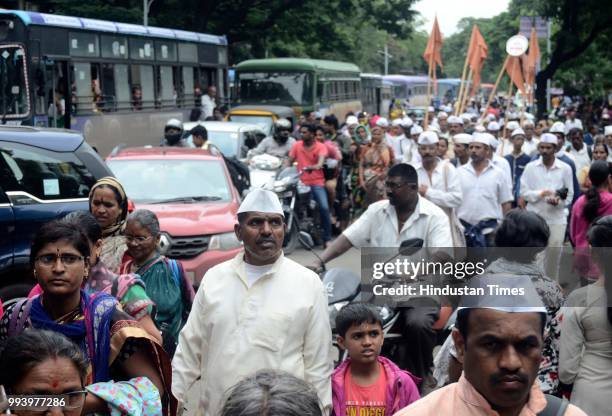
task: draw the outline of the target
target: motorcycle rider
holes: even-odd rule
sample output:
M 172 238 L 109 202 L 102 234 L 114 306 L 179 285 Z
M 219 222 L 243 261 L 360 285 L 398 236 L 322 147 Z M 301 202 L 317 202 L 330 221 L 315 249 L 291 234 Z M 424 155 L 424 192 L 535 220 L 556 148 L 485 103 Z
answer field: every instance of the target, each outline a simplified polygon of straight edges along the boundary
M 267 137 L 260 142 L 257 147 L 249 151 L 249 157 L 265 153 L 283 159 L 287 157 L 291 148 L 295 142 L 294 138 L 290 136 L 292 128 L 291 123 L 288 119 L 280 118 L 274 122 L 274 132 L 272 137 Z
M 164 137 L 161 142 L 160 146 L 187 147 L 191 147 L 188 142 L 188 141 L 182 138 L 183 132 L 183 126 L 181 121 L 175 118 L 171 118 L 173 119 L 168 120 L 164 128 Z

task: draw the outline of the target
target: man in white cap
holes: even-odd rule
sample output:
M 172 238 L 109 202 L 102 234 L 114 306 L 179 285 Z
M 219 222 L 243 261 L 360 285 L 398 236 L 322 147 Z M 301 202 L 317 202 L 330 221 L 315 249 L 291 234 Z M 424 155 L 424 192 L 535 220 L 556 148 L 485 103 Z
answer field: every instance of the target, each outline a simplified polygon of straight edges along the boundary
M 462 193 L 455 167 L 452 164 L 442 160 L 437 156 L 439 139 L 436 133 L 432 131 L 425 131 L 419 136 L 418 143 L 418 151 L 423 162 L 414 165 L 418 175 L 419 189 L 419 194 L 441 208 L 449 217 L 449 221 L 456 221 L 454 210 L 459 206 L 462 200 Z M 454 236 L 453 246 L 464 245 L 462 237 Z
M 418 151 L 421 157 L 422 162 L 414 165 L 418 175 L 419 183 L 419 194 L 432 202 L 447 212 L 459 206 L 462 199 L 461 188 L 459 184 L 455 168 L 452 164 L 443 161 L 437 157 L 437 145 L 439 141 L 438 135 L 432 131 L 428 131 L 420 134 L 418 141 Z
M 554 134 L 557 138 L 556 155 L 555 153 L 556 158 L 570 166 L 572 172 L 573 182 L 573 202 L 577 199 L 580 194 L 580 186 L 577 179 L 577 172 L 575 162 L 572 155 L 566 152 L 565 147 L 565 128 L 562 122 L 555 122 L 550 129 L 550 133 Z M 532 160 L 539 158 L 539 153 Z
M 401 163 L 403 160 L 403 148 L 407 146 L 407 143 L 403 143 L 409 139 L 404 135 L 404 131 L 402 126 L 403 122 L 403 119 L 397 118 L 393 120 L 392 119 L 390 131 L 386 134 L 385 138 L 387 145 L 391 147 L 394 153 L 395 159 L 395 163 Z
M 520 416 L 550 415 L 565 416 L 587 416 L 582 410 L 564 400 L 543 393 L 537 381 L 544 343 L 544 332 L 547 311 L 529 277 L 508 275 L 485 275 L 472 278 L 461 301 L 452 335 L 458 361 L 462 364 L 463 372 L 458 382 L 450 384 L 433 392 L 398 412 L 395 416 L 436 416 L 440 415 L 469 416 L 513 415 Z
M 445 111 L 439 111 L 437 117 L 437 123 L 440 129 L 440 136 L 448 138 L 450 133 L 449 134 L 448 115 Z
M 502 137 L 500 139 L 500 144 L 496 152 L 499 156 L 504 157 L 512 153 L 513 149 L 513 145 L 511 141 L 511 133 L 520 127 L 519 123 L 515 121 L 509 121 L 506 126 L 504 126 Z
M 465 228 L 466 242 L 468 246 L 477 247 L 493 246 L 494 231 L 504 214 L 511 208 L 512 196 L 511 187 L 502 170 L 495 166 L 489 158 L 491 134 L 483 133 L 475 133 L 470 144 L 470 152 L 471 162 L 458 168 L 459 181 L 461 185 L 463 198 L 457 212 L 459 219 Z
M 455 116 L 451 116 L 448 118 L 449 132 L 452 138 L 455 134 L 464 133 L 464 120 L 459 117 Z
M 498 140 L 500 128 L 500 124 L 496 121 L 492 121 L 487 124 L 487 132 L 492 135 Z
M 501 170 L 504 174 L 509 191 L 511 192 L 512 186 L 512 174 L 511 170 L 510 165 L 506 159 L 500 156 L 497 152 L 499 145 L 499 140 L 494 136 L 487 132 L 485 133 L 479 133 L 482 135 L 488 137 L 489 145 L 489 151 L 488 156 L 492 163 Z
M 575 162 L 577 172 L 581 172 L 585 166 L 590 166 L 592 159 L 592 148 L 584 143 L 584 138 L 582 129 L 575 127 L 570 129 L 567 136 L 571 144 L 568 154 L 572 157 Z
M 418 151 L 418 138 L 423 131 L 422 127 L 415 123 L 410 129 L 410 145 L 405 147 L 403 154 L 403 162 L 414 165 L 422 162 Z
M 326 412 L 331 408 L 331 386 L 332 358 L 330 353 L 331 337 L 326 293 L 318 276 L 314 272 L 283 256 L 282 245 L 286 228 L 281 204 L 275 193 L 261 189 L 255 189 L 246 196 L 238 211 L 238 223 L 235 227 L 235 234 L 244 245 L 244 250 L 235 257 L 208 270 L 198 290 L 187 322 L 180 334 L 178 346 L 173 360 L 172 391 L 180 402 L 184 402 L 188 391 L 200 376 L 201 382 L 198 407 L 202 415 L 216 415 L 220 412 L 227 389 L 245 377 L 263 369 L 272 369 L 285 371 L 312 384 L 315 388 Z
M 567 222 L 567 216 L 564 209 L 570 206 L 573 199 L 573 185 L 571 168 L 555 157 L 558 138 L 552 133 L 544 133 L 538 146 L 540 158 L 527 164 L 521 178 L 520 187 L 520 195 L 527 203 L 527 210 L 537 213 L 544 218 L 550 229 L 548 247 L 563 247 Z M 546 271 L 548 276 L 558 277 L 558 250 L 547 252 L 546 261 Z
M 513 193 L 514 199 L 513 204 L 513 208 L 519 206 L 524 207 L 524 202 L 520 198 L 520 179 L 524 170 L 526 165 L 531 161 L 531 157 L 525 154 L 522 149 L 525 141 L 525 134 L 522 128 L 516 128 L 511 134 L 511 141 L 513 148 L 512 152 L 504 157 L 508 162 L 511 168 L 512 175 Z
M 525 135 L 525 140 L 523 144 L 523 152 L 527 155 L 531 157 L 537 154 L 537 146 L 539 142 L 539 137 L 536 137 L 535 132 L 535 125 L 532 120 L 526 119 L 523 123 L 523 128 Z
M 451 163 L 456 167 L 462 166 L 470 162 L 469 145 L 472 140 L 472 135 L 465 133 L 460 133 L 453 136 L 454 146 L 454 150 L 455 158 L 451 159 Z

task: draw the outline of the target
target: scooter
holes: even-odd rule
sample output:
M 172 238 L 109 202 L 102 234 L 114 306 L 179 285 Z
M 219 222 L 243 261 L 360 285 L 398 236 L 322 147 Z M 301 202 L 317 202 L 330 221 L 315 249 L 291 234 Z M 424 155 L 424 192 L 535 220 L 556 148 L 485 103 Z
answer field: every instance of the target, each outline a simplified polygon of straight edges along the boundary
M 282 166 L 282 160 L 276 156 L 265 154 L 251 156 L 248 163 L 251 182 L 251 188 L 261 188 L 273 191 L 274 183 Z

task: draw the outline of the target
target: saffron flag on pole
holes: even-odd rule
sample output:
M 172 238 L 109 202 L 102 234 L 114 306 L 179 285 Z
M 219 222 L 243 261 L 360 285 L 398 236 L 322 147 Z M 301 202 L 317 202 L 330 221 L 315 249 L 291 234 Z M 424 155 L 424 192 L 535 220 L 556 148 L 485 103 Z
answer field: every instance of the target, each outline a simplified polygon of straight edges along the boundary
M 481 71 L 488 54 L 488 47 L 476 24 L 473 27 L 468 50 L 468 63 L 473 73 L 472 78 L 473 81 L 471 95 L 473 95 L 480 83 L 480 77 Z
M 525 91 L 525 82 L 523 74 L 523 68 L 520 56 L 509 56 L 506 64 L 505 69 L 508 75 L 514 84 L 523 95 Z
M 537 35 L 535 28 L 532 28 L 530 39 L 528 54 L 527 55 L 523 62 L 524 66 L 525 81 L 527 85 L 529 92 L 529 96 L 531 102 L 533 97 L 533 92 L 538 63 L 540 58 L 540 52 Z
M 425 50 L 423 54 L 424 59 L 428 65 L 433 71 L 434 89 L 437 89 L 437 84 L 435 83 L 436 75 L 436 63 L 442 70 L 443 66 L 441 56 L 441 51 L 443 42 L 436 15 L 434 22 L 432 30 Z

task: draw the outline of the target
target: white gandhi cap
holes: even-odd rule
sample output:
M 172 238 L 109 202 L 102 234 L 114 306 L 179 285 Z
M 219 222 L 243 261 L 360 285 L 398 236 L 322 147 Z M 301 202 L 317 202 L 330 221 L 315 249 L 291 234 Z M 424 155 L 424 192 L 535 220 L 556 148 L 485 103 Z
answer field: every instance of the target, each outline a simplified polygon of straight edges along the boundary
M 540 140 L 541 143 L 548 143 L 557 145 L 558 143 L 558 139 L 556 135 L 551 133 L 545 133 L 541 135 Z
M 279 214 L 284 217 L 282 206 L 277 195 L 272 191 L 256 188 L 248 193 L 244 200 L 242 202 L 237 212 L 239 214 L 249 212 L 259 212 L 273 214 Z
M 438 135 L 435 132 L 431 131 L 426 131 L 421 133 L 418 139 L 418 144 L 421 145 L 433 145 L 438 143 L 439 141 Z

